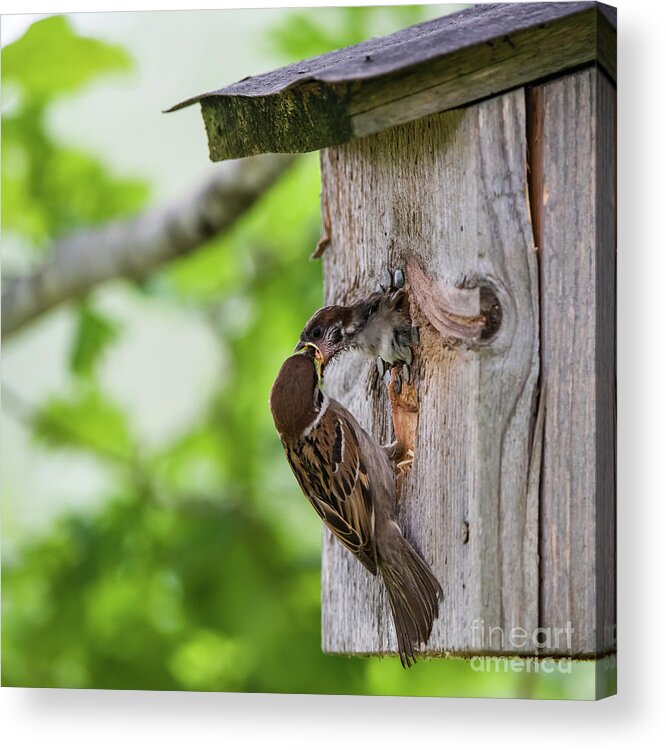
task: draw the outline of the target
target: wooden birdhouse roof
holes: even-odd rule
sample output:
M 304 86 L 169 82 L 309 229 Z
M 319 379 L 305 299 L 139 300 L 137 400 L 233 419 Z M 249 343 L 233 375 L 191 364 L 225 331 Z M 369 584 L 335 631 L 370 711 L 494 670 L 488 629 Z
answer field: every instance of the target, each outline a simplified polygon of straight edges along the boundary
M 211 160 L 217 161 L 262 153 L 305 152 L 335 145 L 438 112 L 448 110 L 583 66 L 597 64 L 614 81 L 616 73 L 616 9 L 598 2 L 562 2 L 558 3 L 507 3 L 480 5 L 355 45 L 299 62 L 188 99 L 167 110 L 172 111 L 200 102 L 206 127 Z

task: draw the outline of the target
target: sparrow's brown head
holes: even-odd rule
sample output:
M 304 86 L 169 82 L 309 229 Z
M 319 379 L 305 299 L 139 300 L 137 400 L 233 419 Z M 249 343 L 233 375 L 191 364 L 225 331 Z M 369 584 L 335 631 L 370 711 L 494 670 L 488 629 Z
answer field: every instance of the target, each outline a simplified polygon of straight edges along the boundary
M 314 344 L 322 355 L 322 367 L 326 366 L 337 354 L 349 345 L 348 337 L 349 327 L 352 322 L 352 308 L 334 305 L 322 308 L 316 312 L 306 325 L 301 334 L 296 350 L 300 349 L 307 344 Z
M 279 434 L 286 440 L 296 440 L 313 423 L 324 401 L 324 395 L 321 389 L 321 360 L 316 346 L 308 345 L 284 362 L 272 387 L 269 402 L 274 421 Z

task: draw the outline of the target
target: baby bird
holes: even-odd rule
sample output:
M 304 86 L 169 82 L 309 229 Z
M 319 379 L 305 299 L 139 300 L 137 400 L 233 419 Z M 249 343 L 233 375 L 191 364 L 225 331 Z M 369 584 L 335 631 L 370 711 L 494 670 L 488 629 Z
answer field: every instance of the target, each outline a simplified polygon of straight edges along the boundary
M 416 329 L 412 328 L 404 285 L 404 275 L 400 269 L 392 275 L 387 271 L 380 290 L 350 306 L 335 305 L 324 307 L 317 311 L 306 325 L 301 335 L 298 348 L 307 343 L 316 344 L 323 357 L 323 367 L 343 350 L 355 350 L 366 356 L 376 359 L 381 376 L 388 365 L 405 364 L 407 373 L 412 360 L 412 345 L 418 342 Z
M 359 424 L 351 413 L 339 403 L 323 394 L 321 384 L 325 357 L 316 345 L 307 342 L 298 352 L 287 359 L 282 366 L 270 394 L 270 409 L 289 463 L 302 491 L 329 530 L 373 575 L 380 575 L 386 587 L 402 665 L 408 668 L 415 660 L 415 649 L 427 642 L 439 610 L 442 589 L 429 567 L 404 537 L 396 521 L 396 489 L 394 473 L 386 452 Z

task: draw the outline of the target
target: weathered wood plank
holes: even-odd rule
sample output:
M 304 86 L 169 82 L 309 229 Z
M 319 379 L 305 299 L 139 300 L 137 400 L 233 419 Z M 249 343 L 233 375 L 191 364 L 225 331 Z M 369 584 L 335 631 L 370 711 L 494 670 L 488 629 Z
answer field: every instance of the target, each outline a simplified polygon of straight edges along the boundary
M 495 339 L 473 348 L 443 338 L 419 310 L 418 292 L 409 282 L 413 317 L 421 329 L 421 341 L 414 370 L 419 406 L 414 465 L 401 487 L 401 526 L 434 568 L 444 590 L 444 602 L 427 651 L 434 653 L 534 652 L 533 646 L 508 642 L 512 628 L 519 627 L 531 634 L 538 625 L 538 500 L 531 457 L 535 397 L 539 372 L 538 335 L 538 273 L 527 203 L 524 91 L 517 91 L 462 110 L 439 114 L 328 150 L 322 154 L 323 197 L 330 219 L 330 243 L 324 254 L 327 302 L 345 301 L 369 290 L 384 267 L 404 266 L 412 253 L 431 278 L 450 286 L 482 284 L 493 288 L 501 304 L 502 322 Z M 338 544 L 325 533 L 323 569 L 323 648 L 334 653 L 393 652 L 395 644 L 382 587 Z M 387 398 L 371 364 L 352 358 L 338 362 L 327 376 L 328 390 L 346 404 L 378 439 L 390 440 Z
M 349 106 L 352 134 L 357 137 L 365 135 L 433 113 L 461 106 L 587 63 L 597 59 L 598 41 L 598 14 L 592 9 L 574 19 L 568 17 L 496 39 L 471 50 L 466 48 L 406 71 L 399 76 L 362 82 L 357 92 L 352 94 Z
M 616 177 L 616 152 L 617 132 L 616 89 L 601 72 L 596 74 L 597 131 L 596 156 L 597 165 L 596 200 L 596 345 L 595 356 L 596 364 L 597 478 L 595 510 L 596 514 L 596 603 L 597 633 L 594 645 L 598 653 L 614 652 L 616 648 L 616 482 L 617 391 L 616 382 L 616 254 L 617 250 L 616 207 L 617 184 Z
M 604 75 L 593 68 L 540 86 L 541 136 L 540 248 L 541 262 L 542 368 L 546 402 L 541 501 L 541 590 L 540 623 L 551 628 L 573 627 L 572 651 L 576 654 L 602 654 L 614 650 L 615 598 L 615 91 Z
M 221 89 L 191 98 L 171 108 L 170 112 L 200 101 L 207 130 L 211 159 L 219 160 L 266 152 L 300 152 L 324 148 L 434 113 L 460 106 L 595 61 L 615 77 L 615 9 L 595 2 L 569 2 L 565 3 L 483 4 L 396 32 L 234 83 Z

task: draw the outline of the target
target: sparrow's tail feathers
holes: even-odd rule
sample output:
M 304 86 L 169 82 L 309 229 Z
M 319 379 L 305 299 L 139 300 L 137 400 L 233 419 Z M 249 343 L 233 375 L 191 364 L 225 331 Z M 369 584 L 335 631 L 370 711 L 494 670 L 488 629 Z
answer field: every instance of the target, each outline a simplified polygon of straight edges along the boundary
M 442 588 L 429 567 L 402 535 L 398 532 L 395 537 L 395 543 L 378 560 L 378 565 L 386 587 L 396 632 L 399 654 L 403 667 L 410 667 L 415 661 L 415 649 L 426 645 L 439 612 L 439 602 L 443 596 Z

